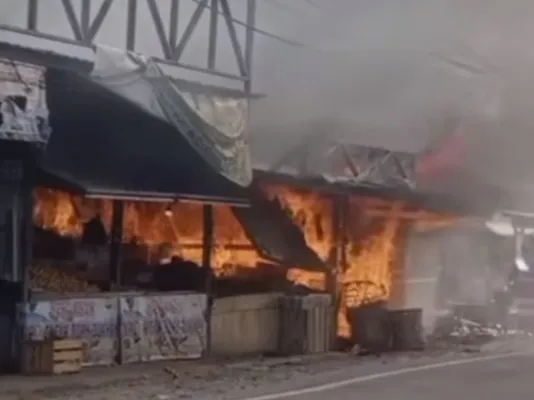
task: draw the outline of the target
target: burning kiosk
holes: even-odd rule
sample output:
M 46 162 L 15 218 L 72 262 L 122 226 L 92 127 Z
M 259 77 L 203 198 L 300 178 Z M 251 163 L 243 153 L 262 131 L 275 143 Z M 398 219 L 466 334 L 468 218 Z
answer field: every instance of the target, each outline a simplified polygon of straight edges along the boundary
M 277 160 L 264 163 L 255 174 L 256 180 L 262 182 L 267 196 L 278 199 L 292 220 L 302 229 L 308 246 L 314 250 L 329 267 L 326 274 L 313 276 L 305 271 L 295 271 L 294 277 L 305 285 L 325 288 L 337 298 L 338 316 L 337 335 L 348 340 L 353 333 L 349 323 L 347 309 L 356 308 L 364 304 L 385 301 L 393 308 L 402 308 L 404 304 L 405 281 L 404 277 L 405 265 L 404 253 L 406 233 L 414 225 L 437 226 L 451 224 L 463 210 L 450 202 L 440 202 L 440 198 L 417 190 L 415 168 L 418 156 L 406 153 L 398 153 L 379 148 L 373 148 L 334 142 L 320 135 L 312 135 L 311 139 L 290 149 Z M 253 200 L 251 210 L 255 209 Z
M 15 369 L 20 348 L 20 333 L 16 326 L 16 304 L 24 298 L 25 269 L 21 267 L 27 263 L 30 257 L 29 234 L 31 230 L 31 220 L 26 217 L 31 214 L 31 188 L 36 162 L 47 141 L 49 132 L 46 107 L 42 105 L 43 93 L 39 81 L 41 70 L 27 65 L 19 66 L 28 74 L 28 79 L 22 83 L 16 79 L 19 73 L 8 60 L 0 59 L 0 140 L 2 144 L 0 154 L 0 265 L 0 362 L 2 371 L 9 371 Z
M 46 71 L 47 96 L 53 133 L 33 184 L 40 187 L 34 191 L 35 243 L 34 263 L 28 274 L 40 290 L 33 290 L 23 307 L 22 322 L 26 339 L 75 336 L 84 339 L 86 364 L 110 364 L 116 361 L 128 362 L 172 357 L 199 357 L 209 346 L 209 331 L 205 327 L 210 314 L 205 292 L 210 292 L 211 243 L 213 236 L 213 203 L 247 206 L 244 187 L 250 179 L 243 131 L 230 137 L 205 121 L 190 107 L 170 81 L 148 64 L 138 70 L 111 76 L 116 79 L 131 78 L 129 90 L 140 90 L 134 100 L 105 80 L 51 68 Z M 195 228 L 201 240 L 178 249 L 176 245 L 184 233 L 174 222 L 201 219 L 205 222 Z M 159 226 L 170 231 L 175 243 L 162 242 L 152 233 Z M 142 292 L 162 287 L 168 294 L 145 296 Z M 137 216 L 143 214 L 152 216 L 149 225 L 140 226 Z M 24 217 L 31 222 L 30 213 Z

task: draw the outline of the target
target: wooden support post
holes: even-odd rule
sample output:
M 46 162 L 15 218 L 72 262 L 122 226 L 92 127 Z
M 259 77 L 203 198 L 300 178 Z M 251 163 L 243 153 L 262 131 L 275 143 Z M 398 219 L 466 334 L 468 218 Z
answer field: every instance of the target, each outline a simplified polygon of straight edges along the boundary
M 339 283 L 346 268 L 346 253 L 347 231 L 348 207 L 348 196 L 340 194 L 333 197 L 332 219 L 333 227 L 333 238 L 334 244 L 329 262 L 330 269 L 328 273 L 327 288 L 332 297 L 332 303 L 334 308 L 333 313 L 332 339 L 334 343 L 337 338 L 338 316 L 338 312 L 342 298 L 341 294 L 342 288 Z
M 28 186 L 23 189 L 23 197 L 22 222 L 22 248 L 20 264 L 20 277 L 22 284 L 22 302 L 28 302 L 29 292 L 31 286 L 29 274 L 29 269 L 32 263 L 33 257 L 33 210 L 34 206 L 33 191 L 32 187 Z
M 333 245 L 331 249 L 327 265 L 328 265 L 328 270 L 326 273 L 326 289 L 328 293 L 332 295 L 333 300 L 335 300 L 337 296 L 337 275 L 339 264 L 339 257 L 340 253 L 339 248 L 340 241 L 341 207 L 340 196 L 336 195 L 331 198 L 332 206 L 332 211 L 331 215 L 332 217 L 331 224 L 332 222 Z
M 111 228 L 110 260 L 109 261 L 109 275 L 110 291 L 113 284 L 119 285 L 122 283 L 121 268 L 121 256 L 123 233 L 124 207 L 124 202 L 120 200 L 113 200 L 113 206 Z
M 122 249 L 123 230 L 124 210 L 124 201 L 120 200 L 113 200 L 111 230 L 110 256 L 109 265 L 109 283 L 108 290 L 111 290 L 113 284 L 121 285 L 122 281 L 122 273 L 121 275 L 122 265 L 121 257 Z M 122 323 L 119 311 L 118 316 L 118 322 L 116 326 L 117 349 L 116 358 L 117 364 L 120 364 L 122 359 L 122 349 L 121 330 Z
M 33 186 L 31 181 L 25 181 L 23 184 L 21 201 L 22 205 L 21 226 L 22 233 L 21 238 L 21 255 L 19 264 L 20 272 L 19 277 L 21 284 L 21 297 L 20 301 L 24 304 L 30 300 L 30 291 L 31 285 L 29 271 L 33 258 L 33 210 L 34 206 L 33 191 Z M 15 331 L 16 335 L 14 344 L 16 357 L 19 361 L 18 369 L 22 372 L 22 363 L 26 356 L 25 339 L 27 335 L 26 328 L 26 324 L 24 320 L 20 321 L 17 319 L 18 323 Z
M 206 336 L 206 345 L 205 354 L 210 357 L 211 354 L 211 345 L 212 341 L 211 334 L 211 321 L 213 297 L 213 275 L 211 272 L 211 266 L 214 237 L 214 218 L 213 207 L 210 203 L 203 205 L 203 244 L 202 267 L 209 272 L 205 283 L 205 290 L 207 298 L 207 306 L 205 316 L 207 329 Z

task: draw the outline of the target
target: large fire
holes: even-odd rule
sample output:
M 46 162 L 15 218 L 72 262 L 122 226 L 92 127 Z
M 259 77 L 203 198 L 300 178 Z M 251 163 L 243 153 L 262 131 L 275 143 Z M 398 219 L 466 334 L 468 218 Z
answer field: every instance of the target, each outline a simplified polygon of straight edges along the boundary
M 365 217 L 365 213 L 360 219 L 350 219 L 352 224 L 349 228 L 346 254 L 347 260 L 344 273 L 340 278 L 341 294 L 341 300 L 338 312 L 338 336 L 349 337 L 351 333 L 350 325 L 347 318 L 347 309 L 359 306 L 364 303 L 390 299 L 393 286 L 393 278 L 400 273 L 394 271 L 395 267 L 404 268 L 403 263 L 396 259 L 401 223 L 400 212 L 402 205 L 399 203 L 392 203 L 392 213 L 381 219 Z M 361 212 L 361 206 L 355 199 L 351 199 L 349 210 L 350 215 Z M 358 225 L 357 221 L 361 221 Z
M 167 243 L 171 245 L 175 254 L 200 264 L 202 263 L 202 244 L 203 236 L 202 205 L 195 203 L 179 202 L 171 205 L 172 214 L 167 204 L 157 203 L 130 202 L 125 205 L 124 242 L 135 242 L 147 246 L 149 255 L 155 256 L 160 244 Z M 83 223 L 95 216 L 97 212 L 101 212 L 103 222 L 109 233 L 111 221 L 111 202 L 104 200 L 91 200 L 48 189 L 36 189 L 35 194 L 35 221 L 41 227 L 54 230 L 58 233 L 65 236 L 79 237 L 82 233 Z M 256 252 L 239 223 L 228 206 L 216 206 L 214 214 L 214 247 L 212 257 L 212 265 L 217 275 L 231 274 L 234 267 L 255 267 L 258 263 L 265 262 Z
M 451 217 L 415 211 L 406 211 L 402 203 L 352 196 L 349 202 L 349 212 L 345 219 L 346 237 L 343 259 L 344 265 L 335 266 L 339 272 L 337 279 L 338 295 L 340 299 L 338 333 L 342 336 L 350 336 L 350 330 L 346 315 L 346 309 L 369 301 L 394 299 L 398 304 L 402 303 L 403 254 L 400 249 L 407 222 L 426 221 L 425 227 L 449 221 Z M 125 208 L 124 241 L 138 243 L 146 247 L 150 257 L 163 242 L 169 244 L 175 254 L 198 263 L 202 263 L 202 205 L 194 203 L 178 202 L 172 205 L 172 213 L 168 212 L 169 204 L 155 203 L 129 202 Z M 289 216 L 301 229 L 307 244 L 328 265 L 336 243 L 333 220 L 333 203 L 330 197 L 315 192 L 293 188 L 277 184 L 264 184 L 261 188 L 270 199 L 277 199 Z M 84 199 L 61 192 L 38 188 L 35 192 L 35 223 L 43 228 L 52 229 L 61 235 L 79 237 L 82 232 L 83 223 L 100 213 L 106 229 L 110 229 L 112 206 L 110 201 Z M 256 251 L 229 206 L 214 206 L 214 246 L 212 256 L 212 264 L 217 276 L 231 276 L 267 263 Z M 326 289 L 327 272 L 313 272 L 302 266 L 295 266 L 287 271 L 287 279 L 320 291 Z
M 340 298 L 338 310 L 338 336 L 350 337 L 351 331 L 347 316 L 347 309 L 368 302 L 387 300 L 394 306 L 402 305 L 404 293 L 403 275 L 404 269 L 404 255 L 403 248 L 407 224 L 412 224 L 429 229 L 449 224 L 456 219 L 451 216 L 419 211 L 407 211 L 402 203 L 367 197 L 351 196 L 345 223 L 347 234 L 344 250 L 345 262 L 338 277 L 338 294 Z M 263 190 L 272 199 L 277 198 L 293 220 L 302 230 L 307 243 L 327 264 L 336 239 L 333 230 L 333 202 L 328 197 L 315 192 L 278 185 L 264 185 Z M 293 269 L 293 273 L 300 281 L 316 288 L 324 289 L 326 285 L 326 275 L 299 269 Z
M 323 261 L 327 262 L 334 245 L 334 239 L 332 217 L 332 210 L 333 206 L 331 201 L 320 194 L 309 191 L 292 188 L 283 185 L 271 184 L 262 186 L 263 192 L 271 199 L 276 199 L 287 212 L 291 218 L 301 229 L 307 244 Z M 317 290 L 325 290 L 326 286 L 326 270 L 324 273 L 307 271 L 301 268 L 294 267 L 290 269 L 288 273 L 288 278 Z

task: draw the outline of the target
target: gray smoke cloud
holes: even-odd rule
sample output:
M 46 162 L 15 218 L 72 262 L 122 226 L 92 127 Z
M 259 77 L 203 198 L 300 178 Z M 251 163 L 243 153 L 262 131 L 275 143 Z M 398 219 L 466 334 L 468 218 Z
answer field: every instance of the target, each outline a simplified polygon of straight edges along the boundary
M 316 126 L 328 126 L 328 135 L 336 139 L 355 143 L 413 152 L 421 151 L 447 132 L 448 121 L 470 121 L 474 124 L 467 141 L 470 158 L 465 173 L 482 182 L 504 188 L 523 186 L 531 180 L 533 136 L 531 132 L 534 88 L 533 49 L 528 45 L 534 29 L 533 18 L 534 4 L 528 1 L 518 1 L 506 4 L 497 0 L 439 1 L 408 0 L 401 3 L 390 0 L 368 1 L 348 1 L 337 0 L 329 2 L 328 10 L 333 14 L 324 14 L 320 24 L 304 28 L 295 19 L 294 36 L 311 45 L 309 49 L 284 48 L 275 44 L 260 51 L 256 68 L 256 88 L 266 92 L 268 97 L 254 105 L 253 120 L 254 132 L 264 138 L 269 135 L 275 140 L 261 140 L 263 153 L 277 152 L 273 147 L 286 145 L 292 138 L 305 136 Z M 462 185 L 458 183 L 450 188 L 461 191 Z
M 287 148 L 319 130 L 329 139 L 418 153 L 450 131 L 450 121 L 470 120 L 475 122 L 468 144 L 470 159 L 465 173 L 480 181 L 503 187 L 524 188 L 530 181 L 530 171 L 534 165 L 531 154 L 533 141 L 531 130 L 534 112 L 534 51 L 530 42 L 534 32 L 534 4 L 528 0 L 505 2 L 497 0 L 332 0 L 328 2 L 299 0 L 258 0 L 257 27 L 305 44 L 305 47 L 289 46 L 260 34 L 256 34 L 253 79 L 254 91 L 266 94 L 266 98 L 254 102 L 251 114 L 251 130 L 254 158 L 263 164 L 268 164 L 281 156 Z M 114 47 L 124 47 L 126 2 L 116 1 L 95 41 Z M 146 2 L 139 1 L 137 51 L 148 55 L 162 55 Z M 59 0 L 40 2 L 39 29 L 47 33 L 70 35 L 70 30 Z M 183 56 L 183 62 L 206 66 L 209 14 L 206 10 Z M 23 27 L 25 21 L 26 1 L 5 1 L 0 4 L 0 23 Z M 237 71 L 224 21 L 219 20 L 218 68 L 230 72 Z M 197 4 L 186 0 L 182 3 L 179 31 L 183 31 Z M 184 71 L 183 78 L 231 86 L 237 83 Z M 236 19 L 245 20 L 245 0 L 233 0 L 231 5 Z M 167 25 L 170 6 L 169 0 L 157 2 Z M 91 2 L 94 15 L 101 0 Z M 237 27 L 238 35 L 244 39 L 244 27 Z M 450 190 L 462 190 L 462 184 L 457 183 Z M 80 11 L 80 1 L 73 0 L 76 10 Z
M 421 308 L 423 312 L 423 325 L 427 333 L 432 333 L 439 318 L 447 315 L 455 305 L 491 306 L 496 293 L 507 285 L 512 266 L 513 254 L 513 239 L 509 237 L 499 237 L 481 226 L 477 227 L 458 226 L 453 228 L 431 232 L 411 232 L 407 242 L 404 277 L 406 286 L 404 308 Z

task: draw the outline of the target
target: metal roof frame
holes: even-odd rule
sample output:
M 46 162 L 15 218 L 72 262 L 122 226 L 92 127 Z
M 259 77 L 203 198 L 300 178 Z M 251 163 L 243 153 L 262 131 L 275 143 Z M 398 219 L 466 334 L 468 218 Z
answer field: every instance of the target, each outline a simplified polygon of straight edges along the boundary
M 245 36 L 243 46 L 236 33 L 235 22 L 228 0 L 199 0 L 181 36 L 178 33 L 178 17 L 180 13 L 180 0 L 170 0 L 170 9 L 162 10 L 156 0 L 146 0 L 150 16 L 150 22 L 156 31 L 162 57 L 151 57 L 158 62 L 166 74 L 176 80 L 179 86 L 185 90 L 231 97 L 258 98 L 251 91 L 251 76 L 256 6 L 256 0 L 247 0 L 247 15 Z M 66 30 L 70 30 L 71 35 L 53 35 L 39 30 L 39 7 L 45 3 L 34 0 L 25 0 L 27 4 L 26 20 L 23 26 L 0 24 L 0 56 L 7 57 L 39 65 L 73 68 L 80 72 L 91 68 L 94 57 L 95 39 L 109 15 L 114 0 L 104 0 L 94 13 L 90 8 L 94 2 L 90 0 L 81 0 L 81 10 L 77 15 L 72 0 L 61 0 L 61 8 L 67 19 Z M 206 10 L 210 12 L 209 39 L 205 66 L 186 64 L 181 61 L 182 54 L 189 43 L 201 17 Z M 221 16 L 224 20 L 238 68 L 238 73 L 228 73 L 218 68 L 216 61 L 218 37 L 218 23 Z M 140 13 L 137 0 L 127 0 L 127 11 L 124 22 L 126 29 L 126 42 L 123 49 L 136 53 L 136 37 L 140 28 L 136 25 Z M 218 77 L 241 85 L 242 89 L 212 85 L 181 79 L 181 70 L 193 71 L 205 76 Z M 169 15 L 168 24 L 164 24 L 162 15 Z

